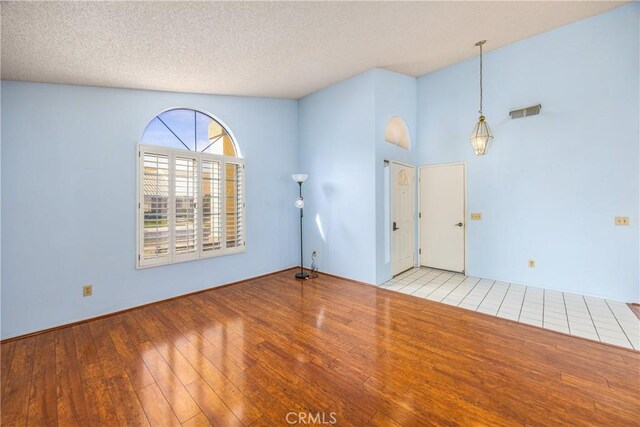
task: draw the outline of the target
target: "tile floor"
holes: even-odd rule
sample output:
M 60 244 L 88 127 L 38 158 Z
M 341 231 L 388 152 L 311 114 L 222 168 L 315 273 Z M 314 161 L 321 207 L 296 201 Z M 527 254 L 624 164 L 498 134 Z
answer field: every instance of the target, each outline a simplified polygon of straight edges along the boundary
M 640 321 L 625 303 L 563 292 L 478 278 L 450 272 L 421 267 L 412 269 L 397 276 L 380 286 L 384 288 L 475 311 L 548 329 L 636 350 L 640 350 Z

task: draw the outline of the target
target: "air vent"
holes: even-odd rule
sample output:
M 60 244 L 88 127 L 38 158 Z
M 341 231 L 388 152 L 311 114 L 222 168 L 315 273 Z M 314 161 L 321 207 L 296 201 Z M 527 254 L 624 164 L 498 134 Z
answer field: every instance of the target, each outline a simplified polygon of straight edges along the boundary
M 541 107 L 541 103 L 536 105 L 520 109 L 510 111 L 509 115 L 511 119 L 516 119 L 530 116 L 537 115 L 540 113 Z

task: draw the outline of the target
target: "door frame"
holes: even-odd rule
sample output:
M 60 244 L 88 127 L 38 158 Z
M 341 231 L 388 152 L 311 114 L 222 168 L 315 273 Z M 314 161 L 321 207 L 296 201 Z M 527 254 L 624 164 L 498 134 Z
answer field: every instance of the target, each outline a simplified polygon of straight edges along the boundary
M 419 224 L 417 224 L 418 217 L 417 212 L 419 209 L 419 199 L 416 198 L 416 193 L 418 190 L 418 186 L 419 176 L 415 173 L 419 171 L 419 166 L 394 160 L 388 160 L 390 169 L 392 163 L 403 166 L 413 168 L 414 172 L 413 187 L 414 185 L 414 209 L 412 214 L 414 225 L 413 229 L 414 243 L 412 250 L 413 250 L 413 268 L 420 266 L 419 261 L 419 254 L 415 247 L 419 246 Z M 389 192 L 389 222 L 387 225 L 387 231 L 389 235 L 390 255 L 390 260 L 391 278 L 395 277 L 393 270 L 393 258 L 394 254 L 393 235 L 393 194 L 393 177 L 390 173 Z
M 468 206 L 467 202 L 468 196 L 467 171 L 467 164 L 466 160 L 461 162 L 439 163 L 418 166 L 418 192 L 417 196 L 418 200 L 418 219 L 417 229 L 418 241 L 418 266 L 422 268 L 421 249 L 422 242 L 421 241 L 421 198 L 422 194 L 421 181 L 421 173 L 422 169 L 446 166 L 463 165 L 464 199 L 463 205 L 464 207 L 464 228 L 463 226 L 464 239 L 463 243 L 464 247 L 464 261 L 463 259 L 464 266 L 462 274 L 467 275 L 468 255 L 468 240 L 467 225 L 469 220 Z

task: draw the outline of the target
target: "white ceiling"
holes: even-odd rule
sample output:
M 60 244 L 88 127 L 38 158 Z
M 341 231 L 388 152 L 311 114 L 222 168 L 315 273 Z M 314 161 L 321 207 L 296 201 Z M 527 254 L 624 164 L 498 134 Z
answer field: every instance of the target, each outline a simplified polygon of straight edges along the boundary
M 203 93 L 298 98 L 373 67 L 380 67 L 414 76 L 418 76 L 478 54 L 475 41 L 487 38 L 486 51 L 619 6 L 622 2 L 523 2 L 136 2 L 1 2 L 1 79 Z

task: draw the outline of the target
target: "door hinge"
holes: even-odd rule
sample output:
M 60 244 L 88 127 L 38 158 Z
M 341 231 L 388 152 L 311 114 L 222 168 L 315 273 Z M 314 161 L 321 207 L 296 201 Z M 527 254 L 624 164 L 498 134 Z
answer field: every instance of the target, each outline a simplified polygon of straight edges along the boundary
M 139 202 L 138 204 L 138 209 L 142 208 L 141 207 L 141 205 Z
M 138 261 L 142 260 L 141 259 L 141 257 L 139 253 L 138 255 Z
M 421 254 L 421 249 L 419 249 L 419 254 Z
M 421 218 L 421 212 L 419 212 L 419 218 Z
M 140 150 L 138 153 L 138 157 L 141 157 L 141 153 Z

